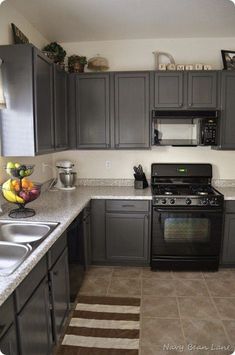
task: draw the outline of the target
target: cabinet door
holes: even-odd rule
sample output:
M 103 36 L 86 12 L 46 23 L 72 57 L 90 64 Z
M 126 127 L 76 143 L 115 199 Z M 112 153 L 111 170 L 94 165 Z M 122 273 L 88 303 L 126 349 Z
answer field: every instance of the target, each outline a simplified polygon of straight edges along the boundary
M 66 249 L 60 257 L 50 272 L 51 287 L 52 299 L 53 321 L 53 329 L 56 341 L 57 343 L 63 329 L 64 322 L 68 314 L 69 308 L 69 284 L 68 261 L 68 254 Z
M 17 344 L 16 329 L 14 323 L 8 330 L 6 334 L 0 339 L 0 354 L 5 355 L 17 355 L 19 354 Z
M 224 71 L 222 74 L 222 83 L 221 104 L 222 108 L 221 113 L 221 143 L 220 147 L 223 149 L 231 149 L 231 150 L 235 149 L 235 91 L 235 72 L 228 71 Z
M 90 213 L 87 213 L 84 217 L 83 223 L 84 237 L 84 247 L 85 265 L 85 269 L 87 270 L 89 265 L 91 264 L 91 217 Z
M 115 94 L 115 106 L 114 110 L 115 124 L 115 148 L 148 148 L 150 144 L 149 122 L 150 120 L 149 97 L 149 73 L 143 72 L 139 72 L 137 73 L 116 73 L 114 77 L 115 82 L 114 86 Z
M 19 338 L 20 343 L 21 355 L 50 355 L 52 347 L 52 333 L 51 326 L 50 309 L 49 292 L 47 279 L 44 279 L 40 285 L 36 290 L 20 313 L 17 317 L 18 322 Z
M 106 213 L 106 232 L 107 254 L 107 259 L 113 262 L 117 262 L 121 264 L 126 262 L 130 263 L 132 262 L 135 264 L 142 264 L 147 263 L 148 259 L 149 231 L 148 214 L 138 213 L 140 214 L 124 213 Z
M 92 200 L 91 205 L 91 253 L 92 263 L 97 264 L 101 264 L 106 261 L 106 245 L 105 222 L 105 200 Z
M 188 77 L 188 108 L 217 108 L 217 72 L 193 72 L 191 73 L 187 73 Z
M 76 96 L 77 118 L 77 148 L 108 148 L 110 143 L 109 120 L 110 111 L 109 102 L 109 74 L 85 74 L 76 76 Z
M 35 79 L 35 118 L 36 140 L 36 153 L 41 154 L 50 152 L 54 150 L 54 138 L 53 97 L 53 65 L 42 53 L 35 51 L 34 61 Z
M 155 84 L 154 89 L 155 87 L 154 98 L 154 106 L 157 108 L 183 108 L 183 73 L 179 72 L 168 73 L 164 72 L 156 72 L 155 75 Z
M 55 125 L 55 146 L 56 150 L 64 150 L 68 148 L 68 126 L 67 103 L 67 78 L 68 74 L 66 72 L 59 69 L 55 66 L 54 75 L 54 108 L 55 112 L 54 116 L 55 120 L 54 119 Z
M 226 265 L 227 264 L 231 264 L 235 265 L 235 237 L 234 239 L 235 231 L 235 213 L 233 214 L 227 214 L 225 215 L 224 234 L 223 246 L 222 263 Z

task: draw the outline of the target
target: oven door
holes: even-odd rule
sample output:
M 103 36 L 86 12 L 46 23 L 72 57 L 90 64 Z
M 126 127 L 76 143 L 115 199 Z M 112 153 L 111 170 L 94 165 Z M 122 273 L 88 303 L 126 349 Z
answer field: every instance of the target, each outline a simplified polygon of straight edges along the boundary
M 222 230 L 223 214 L 222 210 L 188 208 L 177 209 L 153 207 L 152 230 L 152 256 L 214 256 L 219 255 L 221 242 Z

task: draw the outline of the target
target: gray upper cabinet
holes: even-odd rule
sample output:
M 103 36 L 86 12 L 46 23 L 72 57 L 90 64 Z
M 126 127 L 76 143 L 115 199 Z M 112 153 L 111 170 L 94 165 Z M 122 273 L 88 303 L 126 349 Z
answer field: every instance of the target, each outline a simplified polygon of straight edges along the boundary
M 57 149 L 63 150 L 68 148 L 67 98 L 67 73 L 60 71 L 52 61 L 31 44 L 7 45 L 0 46 L 0 56 L 3 61 L 2 67 L 4 92 L 7 105 L 6 109 L 0 111 L 2 130 L 2 150 L 1 155 L 6 156 L 33 156 L 43 154 L 50 153 Z
M 221 121 L 220 138 L 220 144 L 219 149 L 229 149 L 234 150 L 235 148 L 235 90 L 235 72 L 227 71 L 223 71 L 221 74 L 222 78 L 221 107 L 221 116 L 220 123 Z
M 68 74 L 64 71 L 54 66 L 54 107 L 55 113 L 54 111 L 55 121 L 54 119 L 55 127 L 55 150 L 63 150 L 68 149 L 69 144 L 68 141 L 68 113 L 67 96 L 68 92 L 67 87 Z
M 145 72 L 133 72 L 129 73 L 114 73 L 114 94 L 115 92 L 114 109 L 115 135 L 115 148 L 148 148 L 150 144 L 149 137 L 149 124 L 150 118 L 149 95 L 149 73 Z
M 86 74 L 76 75 L 76 109 L 77 115 L 76 119 L 77 123 L 77 148 L 108 148 L 110 145 L 110 115 L 109 92 L 109 74 L 105 74 Z
M 217 72 L 204 71 L 204 72 L 187 72 L 188 82 L 188 93 L 187 106 L 190 108 L 217 108 Z
M 154 97 L 154 107 L 161 109 L 208 109 L 217 108 L 218 104 L 218 71 L 192 71 L 178 72 L 172 71 L 174 72 L 155 72 Z
M 40 52 L 34 49 L 34 66 L 35 94 L 35 118 L 36 140 L 36 154 L 47 153 L 54 151 L 54 126 L 53 103 L 53 63 Z
M 183 72 L 157 72 L 155 73 L 154 96 L 154 106 L 157 108 L 183 108 Z

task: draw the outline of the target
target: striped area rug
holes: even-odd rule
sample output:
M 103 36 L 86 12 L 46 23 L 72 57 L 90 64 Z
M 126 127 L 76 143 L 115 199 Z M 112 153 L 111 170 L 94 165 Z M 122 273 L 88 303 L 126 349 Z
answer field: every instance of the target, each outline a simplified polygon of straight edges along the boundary
M 134 298 L 103 297 L 83 296 L 79 296 L 77 304 L 57 355 L 138 355 L 139 346 L 140 310 L 140 299 Z

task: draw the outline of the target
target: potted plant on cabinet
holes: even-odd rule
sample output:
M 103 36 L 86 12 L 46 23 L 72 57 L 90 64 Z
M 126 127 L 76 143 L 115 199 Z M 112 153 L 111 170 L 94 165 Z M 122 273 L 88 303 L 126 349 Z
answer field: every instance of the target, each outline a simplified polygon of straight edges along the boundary
M 85 56 L 73 55 L 69 57 L 68 58 L 68 69 L 70 73 L 74 73 L 78 72 L 80 73 L 84 72 L 84 68 L 87 63 L 87 58 Z
M 61 46 L 56 42 L 52 42 L 43 48 L 43 52 L 51 59 L 56 63 L 59 64 L 62 69 L 64 69 L 65 66 L 64 61 L 66 55 L 66 51 L 64 50 L 62 46 Z

